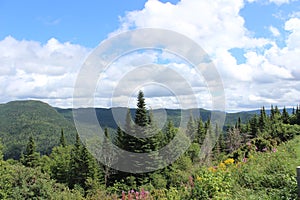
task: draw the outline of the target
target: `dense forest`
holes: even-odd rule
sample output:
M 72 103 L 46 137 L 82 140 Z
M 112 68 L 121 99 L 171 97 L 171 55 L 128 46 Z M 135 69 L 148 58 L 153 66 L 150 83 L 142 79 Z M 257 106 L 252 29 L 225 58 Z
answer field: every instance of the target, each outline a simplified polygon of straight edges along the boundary
M 219 199 L 297 199 L 297 186 L 295 176 L 295 168 L 300 161 L 300 109 L 298 105 L 290 114 L 285 107 L 280 111 L 277 106 L 271 106 L 269 113 L 262 107 L 259 113 L 243 118 L 239 117 L 235 119 L 235 123 L 227 124 L 224 128 L 210 122 L 209 118 L 191 115 L 185 129 L 179 128 L 171 117 L 163 129 L 159 130 L 156 125 L 151 112 L 146 109 L 144 94 L 140 90 L 137 100 L 137 108 L 133 111 L 128 109 L 124 129 L 116 125 L 116 129 L 108 126 L 104 130 L 105 137 L 100 146 L 100 157 L 107 160 L 113 159 L 114 155 L 105 152 L 114 152 L 111 143 L 127 151 L 137 153 L 152 153 L 150 161 L 155 162 L 146 162 L 133 158 L 129 159 L 119 154 L 120 159 L 116 161 L 118 165 L 130 166 L 134 169 L 164 166 L 156 170 L 143 173 L 125 172 L 108 165 L 104 165 L 90 153 L 84 142 L 76 132 L 72 123 L 67 122 L 72 116 L 53 120 L 54 110 L 43 110 L 48 119 L 47 124 L 51 126 L 64 122 L 68 124 L 67 128 L 60 128 L 59 132 L 51 134 L 50 128 L 46 135 L 52 150 L 41 151 L 47 140 L 31 133 L 31 131 L 39 131 L 44 124 L 39 124 L 40 118 L 36 119 L 34 114 L 29 122 L 37 126 L 35 130 L 29 129 L 25 122 L 21 128 L 26 130 L 22 136 L 28 135 L 25 147 L 19 156 L 11 156 L 2 154 L 7 147 L 6 143 L 17 143 L 16 139 L 9 141 L 7 137 L 12 138 L 13 133 L 8 131 L 0 135 L 2 140 L 0 147 L 0 199 L 123 199 Z M 172 164 L 165 166 L 165 163 L 154 163 L 162 156 L 158 153 L 153 153 L 170 143 L 176 136 L 181 143 L 190 144 L 186 151 L 181 152 L 180 142 L 176 151 L 166 148 L 167 154 L 171 157 L 182 153 Z M 211 149 L 202 148 L 209 140 L 216 140 Z M 148 135 L 148 137 L 134 137 L 139 134 Z M 9 116 L 1 122 L 8 120 Z

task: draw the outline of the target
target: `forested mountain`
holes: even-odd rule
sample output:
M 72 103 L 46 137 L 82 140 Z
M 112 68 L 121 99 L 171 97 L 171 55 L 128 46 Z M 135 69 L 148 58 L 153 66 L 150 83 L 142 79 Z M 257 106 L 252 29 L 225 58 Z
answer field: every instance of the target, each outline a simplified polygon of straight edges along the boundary
M 0 104 L 0 136 L 4 145 L 4 158 L 13 158 L 18 159 L 22 151 L 24 151 L 25 145 L 30 135 L 37 141 L 38 151 L 43 154 L 47 154 L 51 152 L 52 147 L 58 144 L 58 137 L 62 129 L 65 132 L 66 140 L 73 143 L 76 131 L 73 120 L 72 109 L 55 108 L 43 102 L 31 100 L 28 101 L 15 101 L 4 104 Z M 113 133 L 112 129 L 117 130 L 117 123 L 114 119 L 111 108 L 96 108 L 96 113 L 101 127 L 105 127 L 109 128 L 111 133 Z M 259 110 L 255 110 L 251 111 L 234 113 L 227 113 L 226 117 L 224 130 L 233 125 L 240 119 L 243 123 L 248 122 L 254 114 L 259 114 Z M 182 110 L 178 109 L 166 109 L 167 116 L 167 120 L 173 122 L 175 127 L 179 125 Z M 207 121 L 211 115 L 211 111 L 203 109 L 192 109 L 185 112 L 191 113 L 197 118 L 199 113 L 203 121 Z M 125 112 L 128 108 L 123 108 L 114 108 L 114 112 Z M 130 109 L 131 116 L 134 117 L 135 109 Z M 154 113 L 163 111 L 161 109 L 151 111 Z M 266 110 L 266 114 L 270 114 L 270 110 Z M 293 109 L 287 109 L 290 114 Z M 89 108 L 80 108 L 84 110 Z
M 72 122 L 68 120 L 55 109 L 47 104 L 39 101 L 15 101 L 0 105 L 0 137 L 4 146 L 4 158 L 13 158 L 18 159 L 21 152 L 25 150 L 25 147 L 28 140 L 29 136 L 33 136 L 37 144 L 37 150 L 43 154 L 47 154 L 50 153 L 52 148 L 58 144 L 61 131 L 64 130 L 67 141 L 72 142 L 74 141 L 76 130 Z
M 25 145 L 30 135 L 33 136 L 36 141 L 38 149 L 37 150 L 43 154 L 47 154 L 51 152 L 52 147 L 57 145 L 59 136 L 62 129 L 65 133 L 65 136 L 68 142 L 74 142 L 74 139 L 76 131 L 73 120 L 72 109 L 55 108 L 43 102 L 39 101 L 30 100 L 28 101 L 15 101 L 4 104 L 0 104 L 0 136 L 4 145 L 4 158 L 11 158 L 18 159 L 21 153 L 25 149 Z M 96 108 L 96 113 L 101 127 L 105 127 L 117 130 L 117 124 L 113 117 L 112 109 Z M 245 122 L 249 120 L 253 114 L 248 112 L 242 112 L 238 113 L 227 113 L 225 124 L 234 125 L 240 116 L 241 121 Z M 166 109 L 167 116 L 168 120 L 173 121 L 174 125 L 178 126 L 180 121 L 181 113 L 181 109 Z M 210 117 L 211 112 L 207 110 L 203 109 L 198 110 L 194 109 L 186 112 L 195 113 L 200 113 L 202 119 L 205 121 Z M 114 108 L 116 112 L 127 110 L 127 108 Z M 133 118 L 136 109 L 130 109 Z M 160 110 L 155 110 L 152 112 L 160 112 Z
M 124 108 L 118 108 L 116 112 L 126 111 L 126 117 L 124 127 L 111 132 L 104 123 L 112 117 L 108 109 L 101 109 L 107 111 L 105 116 L 100 108 L 96 110 L 99 121 L 105 126 L 103 139 L 93 138 L 85 141 L 75 130 L 72 120 L 71 110 L 55 109 L 45 103 L 33 101 L 22 101 L 5 104 L 0 106 L 1 116 L 0 167 L 0 199 L 102 199 L 144 199 L 244 199 L 248 197 L 252 199 L 296 199 L 297 191 L 297 182 L 295 178 L 295 168 L 299 162 L 300 122 L 300 110 L 299 105 L 290 115 L 285 108 L 281 111 L 276 107 L 271 106 L 269 115 L 263 106 L 258 114 L 254 114 L 249 120 L 242 122 L 242 116 L 227 115 L 238 120 L 222 132 L 218 124 L 213 124 L 209 118 L 210 112 L 202 110 L 201 117 L 189 117 L 186 128 L 177 128 L 171 118 L 176 122 L 180 116 L 176 110 L 171 110 L 173 115 L 168 114 L 168 121 L 166 127 L 162 130 L 157 128 L 155 120 L 154 111 L 147 111 L 143 92 L 140 91 L 137 100 L 137 109 L 131 110 Z M 23 151 L 19 160 L 2 160 L 2 154 L 4 144 L 4 154 L 16 156 L 22 149 Z M 83 129 L 77 129 L 86 131 L 94 129 L 84 115 Z M 117 151 L 114 145 L 126 151 Z M 116 138 L 110 138 L 112 133 Z M 193 113 L 192 109 L 187 113 Z M 52 150 L 47 151 L 53 145 Z M 42 156 L 40 154 L 50 153 Z

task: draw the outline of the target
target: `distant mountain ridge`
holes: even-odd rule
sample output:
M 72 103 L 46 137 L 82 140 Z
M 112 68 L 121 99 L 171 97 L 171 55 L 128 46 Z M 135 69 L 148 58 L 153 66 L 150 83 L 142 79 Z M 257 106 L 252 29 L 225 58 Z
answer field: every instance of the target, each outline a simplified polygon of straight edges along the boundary
M 0 104 L 0 137 L 5 148 L 4 150 L 5 158 L 13 158 L 18 159 L 22 151 L 24 151 L 29 136 L 32 135 L 36 141 L 38 149 L 43 154 L 49 154 L 52 148 L 58 144 L 61 130 L 63 128 L 67 141 L 70 143 L 74 141 L 76 130 L 73 119 L 72 109 L 55 108 L 43 102 L 39 101 L 30 100 L 28 101 L 14 101 L 4 104 Z M 115 121 L 111 108 L 95 108 L 97 117 L 101 127 L 105 127 L 116 130 L 118 122 Z M 253 115 L 259 113 L 259 109 L 253 111 L 249 111 L 234 113 L 227 113 L 225 123 L 226 126 L 234 125 L 240 116 L 242 123 L 247 122 Z M 175 125 L 179 125 L 181 114 L 181 109 L 163 109 L 167 114 L 167 119 L 173 121 Z M 211 111 L 203 109 L 191 109 L 190 113 L 199 113 L 203 121 L 205 121 L 210 118 Z M 127 111 L 127 108 L 114 108 L 115 112 Z M 130 109 L 132 115 L 133 117 L 136 109 Z M 161 111 L 158 109 L 152 111 L 155 112 Z M 82 109 L 91 109 L 89 108 L 79 108 Z M 291 108 L 288 112 L 292 112 Z M 195 116 L 193 117 L 197 118 L 200 116 Z
M 76 130 L 74 124 L 68 120 L 55 109 L 46 103 L 39 101 L 33 101 L 15 101 L 4 104 L 0 104 L 0 137 L 4 146 L 4 158 L 13 158 L 18 159 L 22 151 L 24 151 L 30 135 L 32 135 L 36 141 L 37 146 L 37 150 L 44 154 L 50 153 L 53 146 L 57 146 L 62 128 L 64 130 L 67 140 L 71 142 L 75 136 Z

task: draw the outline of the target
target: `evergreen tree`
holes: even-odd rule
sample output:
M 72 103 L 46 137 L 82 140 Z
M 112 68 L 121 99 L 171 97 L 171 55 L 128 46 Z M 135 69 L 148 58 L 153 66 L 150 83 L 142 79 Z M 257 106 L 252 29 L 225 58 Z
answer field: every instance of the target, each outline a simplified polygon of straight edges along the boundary
M 172 121 L 170 120 L 169 119 L 165 133 L 164 144 L 165 145 L 169 143 L 170 143 L 170 141 L 174 138 L 176 134 L 176 130 Z
M 195 140 L 196 130 L 197 130 L 196 127 L 195 122 L 192 115 L 191 114 L 189 120 L 187 124 L 186 135 L 190 138 L 194 138 Z
M 50 165 L 51 177 L 52 178 L 56 180 L 60 183 L 64 183 L 67 184 L 69 180 L 70 164 L 70 158 L 71 146 L 66 146 L 64 147 L 61 145 L 57 147 L 54 147 L 51 154 L 50 155 L 51 161 L 52 161 Z
M 200 144 L 201 145 L 202 145 L 205 138 L 206 132 L 203 122 L 201 118 L 199 118 L 199 120 L 197 122 L 197 129 L 196 138 L 196 142 Z
M 104 183 L 107 187 L 108 186 L 108 182 L 109 178 L 113 171 L 111 167 L 114 161 L 115 153 L 114 155 L 112 143 L 109 136 L 107 127 L 106 129 L 105 127 L 104 132 L 104 140 L 102 146 L 101 155 L 103 160 L 105 160 L 105 165 L 102 165 L 103 170 L 104 174 Z M 119 128 L 121 127 L 118 127 L 118 134 L 120 134 L 120 131 L 123 131 Z
M 300 125 L 300 110 L 299 106 L 297 106 L 296 113 L 296 124 Z
M 0 139 L 0 161 L 3 160 L 3 146 L 1 141 L 1 137 Z
M 267 131 L 267 126 L 268 120 L 265 110 L 265 109 L 264 105 L 260 111 L 259 122 L 259 128 L 260 132 L 264 134 L 265 132 L 266 129 Z
M 39 162 L 39 156 L 40 156 L 38 152 L 36 152 L 36 147 L 35 142 L 32 136 L 30 136 L 26 148 L 25 154 L 23 155 L 23 159 L 21 160 L 22 164 L 28 167 L 34 167 L 38 166 Z
M 282 117 L 281 118 L 283 122 L 283 123 L 288 124 L 290 123 L 290 119 L 289 114 L 284 106 L 282 113 Z
M 214 158 L 217 160 L 220 154 L 223 150 L 222 147 L 223 149 L 224 144 L 225 140 L 224 142 L 223 134 L 219 128 L 217 123 L 215 129 L 215 134 L 217 138 L 217 141 L 216 139 L 215 145 L 213 149 Z
M 253 138 L 257 137 L 258 136 L 259 128 L 259 124 L 257 115 L 255 114 L 250 121 L 250 131 Z
M 75 143 L 71 151 L 70 160 L 69 186 L 70 188 L 74 188 L 75 184 L 80 186 L 84 189 L 86 190 L 87 188 L 87 184 L 86 186 L 87 181 L 89 178 L 93 179 L 97 178 L 97 172 L 96 163 L 93 157 L 92 156 L 81 142 L 78 134 L 77 133 Z
M 65 147 L 66 145 L 66 143 L 63 129 L 61 129 L 60 143 L 61 146 Z
M 295 108 L 293 106 L 292 111 L 292 115 L 295 115 Z
M 144 127 L 148 124 L 148 119 L 146 107 L 144 95 L 145 94 L 141 91 L 139 91 L 138 95 L 137 110 L 136 108 L 135 119 L 135 123 L 137 126 Z
M 237 127 L 240 131 L 241 129 L 241 123 L 242 125 L 241 119 L 242 118 L 238 117 Z

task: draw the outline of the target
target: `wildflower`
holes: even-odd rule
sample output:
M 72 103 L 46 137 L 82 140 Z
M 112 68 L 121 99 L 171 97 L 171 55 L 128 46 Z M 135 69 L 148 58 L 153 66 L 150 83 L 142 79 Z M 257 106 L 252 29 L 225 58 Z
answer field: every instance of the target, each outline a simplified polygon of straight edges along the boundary
M 262 152 L 266 152 L 267 150 L 266 146 L 265 148 L 262 149 Z
M 272 150 L 274 153 L 278 151 L 277 150 L 276 148 L 272 148 L 274 149 Z
M 223 170 L 227 169 L 226 168 L 226 165 L 222 162 L 221 162 L 218 167 Z
M 197 176 L 196 179 L 197 181 L 201 181 L 203 179 L 199 176 Z
M 125 200 L 126 198 L 125 193 L 126 192 L 122 191 L 122 200 Z
M 139 199 L 139 192 L 137 192 L 135 193 L 136 199 L 137 200 Z
M 227 165 L 233 164 L 234 163 L 234 159 L 230 158 L 226 160 L 223 162 Z
M 245 162 L 247 162 L 247 158 L 245 156 L 242 161 Z
M 209 167 L 208 170 L 212 172 L 216 172 L 216 170 L 217 172 L 216 167 Z

